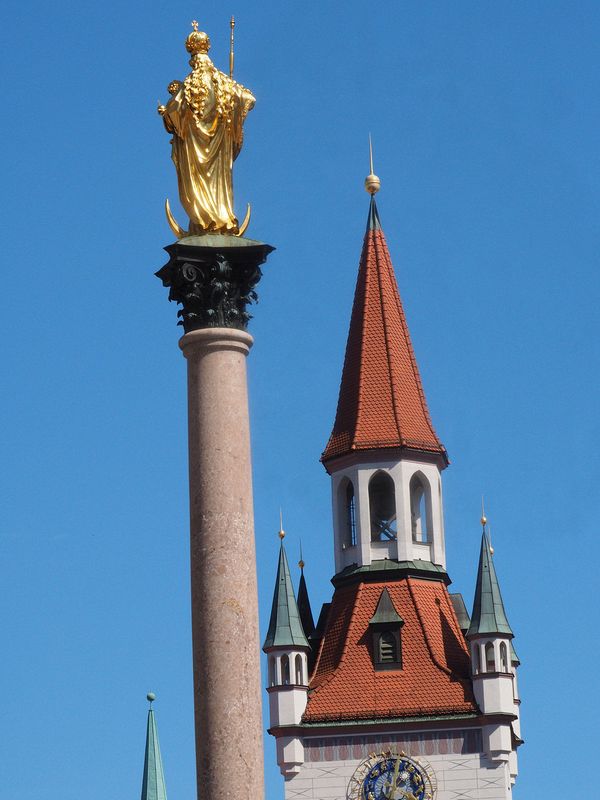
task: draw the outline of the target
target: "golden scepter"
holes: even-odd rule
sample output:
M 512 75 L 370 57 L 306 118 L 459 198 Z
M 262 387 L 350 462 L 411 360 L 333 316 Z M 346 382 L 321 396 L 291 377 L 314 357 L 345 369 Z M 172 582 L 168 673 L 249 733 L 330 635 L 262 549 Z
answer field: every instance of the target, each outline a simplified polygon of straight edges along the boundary
M 230 78 L 233 79 L 234 65 L 234 30 L 235 22 L 233 14 L 230 21 L 230 30 L 231 28 L 230 37 L 230 49 L 229 64 Z

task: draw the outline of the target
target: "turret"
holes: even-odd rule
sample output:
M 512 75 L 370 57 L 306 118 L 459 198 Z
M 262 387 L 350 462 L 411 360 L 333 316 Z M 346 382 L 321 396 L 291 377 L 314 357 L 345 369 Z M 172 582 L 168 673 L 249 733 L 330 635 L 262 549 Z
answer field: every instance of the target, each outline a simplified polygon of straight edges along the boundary
M 167 796 L 160 749 L 157 728 L 152 704 L 156 697 L 152 692 L 146 696 L 150 704 L 147 721 L 147 729 L 145 753 L 141 796 L 141 800 L 167 800 Z
M 352 565 L 363 567 L 387 558 L 401 562 L 426 561 L 445 569 L 445 555 L 441 473 L 448 463 L 446 451 L 436 434 L 431 421 L 392 264 L 373 195 L 380 185 L 369 176 L 366 183 L 371 199 L 355 293 L 335 421 L 331 435 L 321 459 L 332 479 L 335 565 L 337 573 Z
M 281 541 L 278 567 L 269 626 L 263 649 L 268 659 L 268 684 L 270 720 L 270 728 L 277 738 L 277 760 L 283 775 L 288 776 L 296 774 L 304 760 L 304 749 L 301 738 L 292 736 L 278 736 L 276 729 L 298 725 L 306 707 L 308 692 L 308 658 L 310 647 L 302 624 L 290 574 L 285 548 L 283 543 L 284 531 L 279 531 Z
M 513 724 L 515 717 L 515 693 L 511 643 L 513 633 L 508 622 L 493 561 L 491 545 L 486 530 L 486 517 L 482 516 L 483 529 L 473 610 L 467 634 L 471 654 L 474 695 L 483 715 L 505 716 L 505 720 L 484 726 L 484 747 L 492 759 L 507 761 L 515 746 Z

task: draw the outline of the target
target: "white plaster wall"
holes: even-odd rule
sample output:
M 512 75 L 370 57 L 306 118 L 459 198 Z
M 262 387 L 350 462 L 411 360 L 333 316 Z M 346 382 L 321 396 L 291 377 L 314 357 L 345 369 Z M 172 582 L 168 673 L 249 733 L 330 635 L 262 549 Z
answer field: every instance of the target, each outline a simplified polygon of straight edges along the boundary
M 299 773 L 302 767 L 304 756 L 304 748 L 300 739 L 293 737 L 279 737 L 276 742 L 276 750 L 278 763 L 283 774 L 287 776 L 286 783 L 292 778 Z
M 408 459 L 398 461 L 380 461 L 345 467 L 332 474 L 332 503 L 334 534 L 334 552 L 336 573 L 353 564 L 368 565 L 374 560 L 386 558 L 401 560 L 427 560 L 446 568 L 441 472 L 435 464 Z M 396 542 L 371 542 L 371 532 L 368 487 L 371 477 L 379 470 L 387 472 L 394 480 L 398 534 Z M 413 542 L 412 534 L 410 498 L 410 480 L 418 471 L 430 486 L 431 508 L 431 536 L 429 542 Z M 349 547 L 345 541 L 345 521 L 339 497 L 339 491 L 346 478 L 352 481 L 355 493 L 357 536 L 357 544 Z
M 512 745 L 511 726 L 506 724 L 499 724 L 495 725 L 483 726 L 483 745 L 486 752 L 490 757 L 499 760 L 503 759 L 508 761 L 509 755 L 512 751 Z
M 269 693 L 270 727 L 275 727 L 299 724 L 306 707 L 307 701 L 307 689 L 300 687 L 282 687 L 273 689 Z
M 483 713 L 488 714 L 502 713 L 515 714 L 515 704 L 513 694 L 513 676 L 509 673 L 480 673 L 473 677 L 473 689 L 476 701 Z
M 435 800 L 509 800 L 511 796 L 511 778 L 507 763 L 493 763 L 481 755 L 462 755 L 432 756 L 428 758 L 428 763 L 435 773 L 437 788 Z M 285 780 L 285 800 L 346 800 L 349 781 L 361 760 L 316 762 L 302 764 L 298 769 L 297 774 Z

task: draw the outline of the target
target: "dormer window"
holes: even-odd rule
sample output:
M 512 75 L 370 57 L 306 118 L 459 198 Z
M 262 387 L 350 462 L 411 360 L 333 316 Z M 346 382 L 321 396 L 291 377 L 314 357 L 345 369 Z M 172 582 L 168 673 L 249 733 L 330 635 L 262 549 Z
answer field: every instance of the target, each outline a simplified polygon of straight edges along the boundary
M 395 494 L 395 487 L 393 479 L 386 472 L 377 472 L 371 479 L 369 483 L 369 497 L 371 528 L 371 540 L 375 542 L 397 540 L 397 524 Z
M 387 589 L 384 589 L 381 593 L 375 613 L 368 623 L 372 634 L 373 656 L 375 670 L 397 670 L 402 669 L 401 636 L 401 627 L 405 623 L 397 612 Z

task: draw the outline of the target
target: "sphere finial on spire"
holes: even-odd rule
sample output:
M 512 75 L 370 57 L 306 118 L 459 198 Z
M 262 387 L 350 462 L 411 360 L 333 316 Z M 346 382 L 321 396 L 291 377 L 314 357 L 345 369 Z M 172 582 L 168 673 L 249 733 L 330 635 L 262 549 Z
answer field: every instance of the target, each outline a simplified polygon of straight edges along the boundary
M 372 196 L 379 191 L 381 184 L 379 177 L 374 174 L 372 144 L 371 136 L 369 133 L 369 144 L 370 166 L 370 172 L 365 181 L 365 190 Z
M 280 507 L 280 526 L 279 530 L 278 535 L 281 540 L 283 540 L 285 536 L 285 532 L 283 528 L 282 517 L 282 510 Z
M 150 705 L 151 706 L 153 702 L 156 698 L 155 694 L 153 692 L 149 692 L 147 695 L 147 700 L 149 701 Z
M 300 540 L 300 558 L 298 564 L 299 568 L 302 570 L 304 569 L 305 563 L 303 559 L 302 544 L 301 538 Z
M 482 512 L 480 522 L 485 531 L 485 527 L 487 522 L 487 518 L 485 515 L 484 502 L 484 498 L 482 494 L 481 504 Z
M 482 494 L 482 514 L 480 522 L 483 528 L 483 532 L 486 533 L 486 527 L 488 520 L 485 514 L 484 503 L 484 498 Z M 487 535 L 489 546 L 490 554 L 493 555 L 494 553 L 494 549 L 491 543 L 491 526 L 488 525 L 487 530 Z

